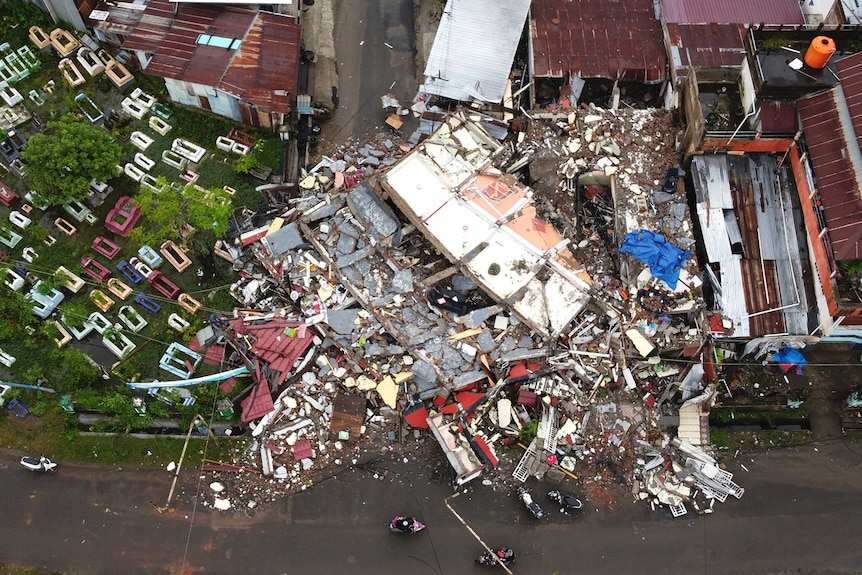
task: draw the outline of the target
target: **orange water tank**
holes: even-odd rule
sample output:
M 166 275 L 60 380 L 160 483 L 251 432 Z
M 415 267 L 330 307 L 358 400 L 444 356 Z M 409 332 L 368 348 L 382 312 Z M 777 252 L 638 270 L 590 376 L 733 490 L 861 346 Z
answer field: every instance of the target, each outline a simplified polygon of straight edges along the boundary
M 804 59 L 805 64 L 811 68 L 818 69 L 824 68 L 836 49 L 835 43 L 831 38 L 824 36 L 818 36 L 813 39 L 805 54 Z

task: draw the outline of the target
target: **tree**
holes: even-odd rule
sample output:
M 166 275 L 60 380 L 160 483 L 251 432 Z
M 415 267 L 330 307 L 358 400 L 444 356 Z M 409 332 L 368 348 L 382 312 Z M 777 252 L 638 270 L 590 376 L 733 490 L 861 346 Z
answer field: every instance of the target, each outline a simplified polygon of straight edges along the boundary
M 39 193 L 54 205 L 59 205 L 72 200 L 82 200 L 88 196 L 90 179 L 105 181 L 115 176 L 115 167 L 121 160 L 122 149 L 106 131 L 75 120 L 67 114 L 60 121 L 49 122 L 45 133 L 32 136 L 21 152 L 22 160 L 35 168 L 28 170 L 29 180 Z
M 175 240 L 179 237 L 185 237 L 185 241 L 197 252 L 208 252 L 214 240 L 223 237 L 228 229 L 228 221 L 233 209 L 229 195 L 221 189 L 206 189 L 187 184 L 179 193 L 169 187 L 161 178 L 155 187 L 163 191 L 157 192 L 146 186 L 142 186 L 135 199 L 149 225 L 135 227 L 130 234 L 130 239 L 143 245 L 160 246 L 166 239 Z M 188 226 L 192 226 L 193 231 L 189 232 Z

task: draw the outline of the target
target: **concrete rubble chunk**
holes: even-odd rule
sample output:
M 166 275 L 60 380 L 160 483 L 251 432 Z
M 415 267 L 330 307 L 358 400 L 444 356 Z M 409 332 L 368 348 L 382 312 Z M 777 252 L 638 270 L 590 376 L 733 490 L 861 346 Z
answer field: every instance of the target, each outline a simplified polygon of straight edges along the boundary
M 355 328 L 355 323 L 360 311 L 359 309 L 346 309 L 344 310 L 331 310 L 327 312 L 326 322 L 337 334 L 344 335 L 352 333 Z
M 412 292 L 414 288 L 413 281 L 413 274 L 408 268 L 403 270 L 399 270 L 391 279 L 391 289 L 397 293 L 403 294 Z
M 377 232 L 381 237 L 387 237 L 392 235 L 400 228 L 400 223 L 392 211 L 382 203 L 379 199 L 364 183 L 348 193 L 348 203 L 356 217 L 365 222 Z

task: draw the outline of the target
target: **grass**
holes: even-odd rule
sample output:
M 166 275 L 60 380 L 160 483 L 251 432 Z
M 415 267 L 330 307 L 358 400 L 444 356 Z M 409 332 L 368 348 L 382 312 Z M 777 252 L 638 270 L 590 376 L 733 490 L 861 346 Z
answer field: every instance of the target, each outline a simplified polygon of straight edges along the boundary
M 29 567 L 17 565 L 6 565 L 0 564 L 0 575 L 76 575 L 71 572 L 45 571 L 42 571 Z
M 756 451 L 773 447 L 784 447 L 808 443 L 812 436 L 810 430 L 774 430 L 752 431 L 736 431 L 714 430 L 710 434 L 710 442 L 718 448 L 725 450 Z
M 150 438 L 140 438 L 123 434 L 110 435 L 72 434 L 65 432 L 66 426 L 63 414 L 51 413 L 36 419 L 32 416 L 22 420 L 7 420 L 0 424 L 0 446 L 18 451 L 35 454 L 45 454 L 58 460 L 105 465 L 144 466 L 163 466 L 172 461 L 178 461 L 185 439 L 157 436 Z M 220 437 L 206 444 L 206 438 L 194 437 L 189 442 L 186 462 L 195 465 L 199 463 L 206 446 L 206 458 L 215 460 L 230 461 L 232 448 L 246 439 Z

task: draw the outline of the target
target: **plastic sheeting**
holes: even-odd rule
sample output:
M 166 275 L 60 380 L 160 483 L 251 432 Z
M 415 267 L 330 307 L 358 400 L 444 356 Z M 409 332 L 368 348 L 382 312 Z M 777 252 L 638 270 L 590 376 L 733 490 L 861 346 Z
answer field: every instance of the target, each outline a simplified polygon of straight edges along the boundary
M 663 281 L 673 290 L 677 285 L 682 267 L 691 252 L 683 250 L 667 242 L 662 234 L 643 229 L 627 233 L 623 245 L 619 248 L 619 253 L 628 253 L 640 261 L 648 265 L 653 276 Z
M 778 363 L 784 373 L 786 373 L 795 366 L 795 373 L 801 376 L 803 366 L 807 364 L 807 361 L 800 351 L 790 348 L 783 348 L 772 355 L 772 359 Z

